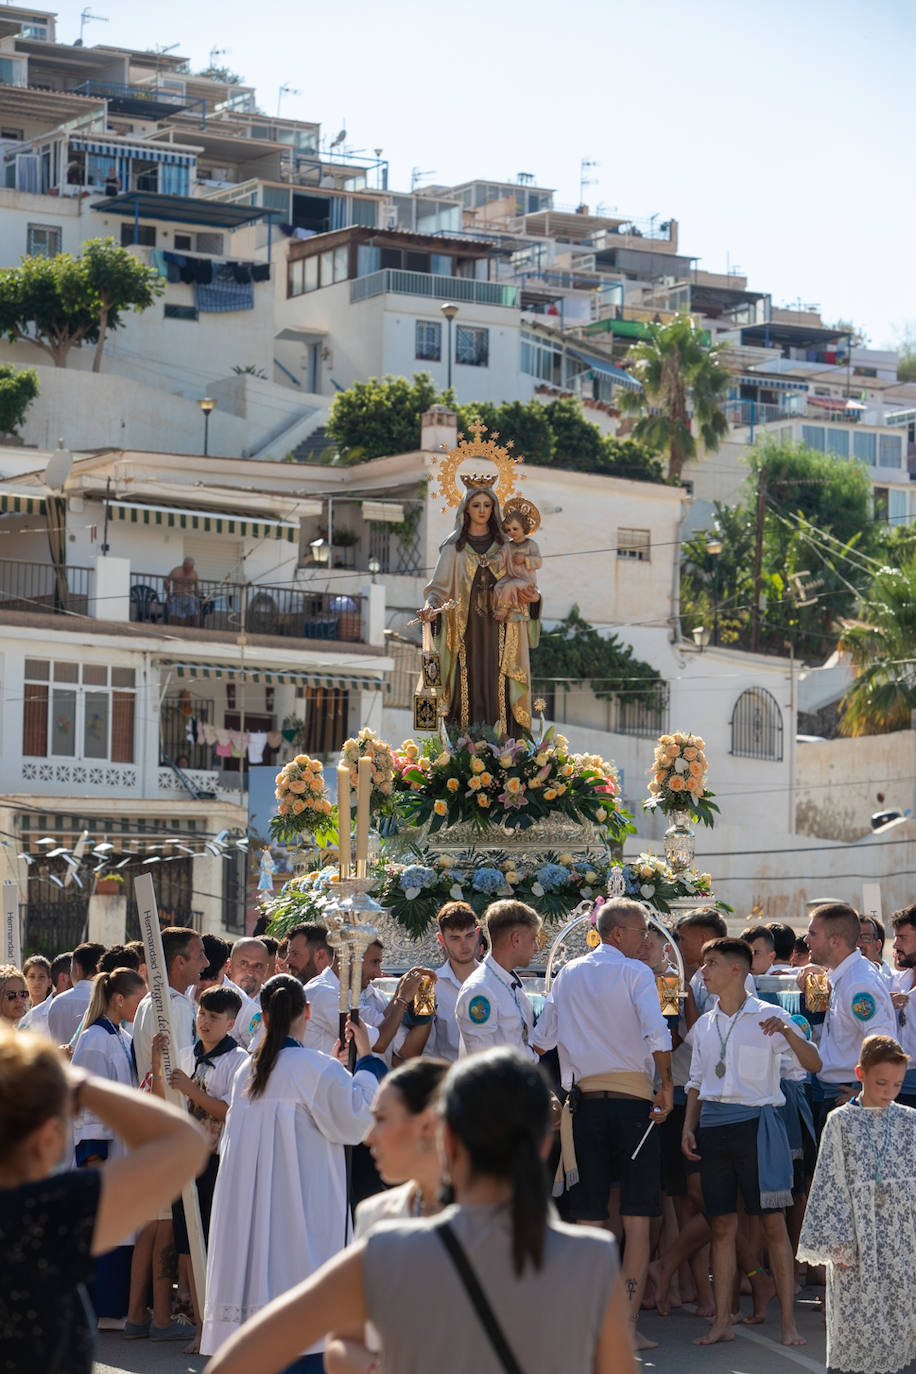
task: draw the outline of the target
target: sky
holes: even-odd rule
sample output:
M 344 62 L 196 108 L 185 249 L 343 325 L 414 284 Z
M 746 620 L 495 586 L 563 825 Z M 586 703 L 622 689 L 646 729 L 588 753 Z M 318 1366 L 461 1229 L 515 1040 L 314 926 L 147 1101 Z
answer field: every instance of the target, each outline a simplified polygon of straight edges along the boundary
M 743 270 L 751 289 L 771 292 L 774 305 L 817 304 L 827 322 L 851 320 L 865 331 L 873 347 L 895 347 L 906 332 L 916 333 L 912 71 L 916 57 L 916 4 L 911 0 L 659 0 L 579 0 L 568 9 L 554 0 L 464 0 L 460 6 L 429 4 L 429 0 L 339 1 L 333 5 L 214 0 L 95 0 L 90 9 L 101 18 L 85 26 L 85 41 L 149 49 L 174 45 L 196 71 L 208 66 L 211 53 L 257 87 L 259 108 L 275 114 L 282 85 L 282 115 L 321 122 L 326 136 L 347 128 L 346 146 L 355 151 L 383 147 L 393 190 L 410 190 L 412 168 L 427 174 L 419 181 L 452 184 L 475 177 L 503 180 L 528 171 L 564 205 L 579 203 L 581 162 L 588 160 L 584 201 L 621 217 L 678 219 L 681 252 L 696 256 L 705 271 Z M 67 0 L 57 8 L 59 41 L 78 38 L 83 0 Z

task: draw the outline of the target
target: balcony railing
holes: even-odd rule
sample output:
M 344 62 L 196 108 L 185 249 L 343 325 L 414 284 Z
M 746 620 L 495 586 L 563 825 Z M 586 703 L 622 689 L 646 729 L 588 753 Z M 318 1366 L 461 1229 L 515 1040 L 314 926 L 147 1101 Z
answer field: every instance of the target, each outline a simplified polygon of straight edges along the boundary
M 428 297 L 436 299 L 513 308 L 517 308 L 519 303 L 519 287 L 461 277 L 416 272 L 399 269 L 384 269 L 351 280 L 351 303 L 389 293 Z
M 0 559 L 0 609 L 43 613 L 88 615 L 91 570 L 86 567 L 68 565 L 57 574 L 52 564 L 24 562 L 17 560 Z
M 131 574 L 131 619 L 140 622 L 167 624 L 238 633 L 244 627 L 247 633 L 303 639 L 320 639 L 359 642 L 361 637 L 362 597 L 345 594 L 320 593 L 292 588 L 258 584 L 243 585 L 234 583 L 199 580 L 191 592 L 166 590 L 166 575 L 138 572 Z

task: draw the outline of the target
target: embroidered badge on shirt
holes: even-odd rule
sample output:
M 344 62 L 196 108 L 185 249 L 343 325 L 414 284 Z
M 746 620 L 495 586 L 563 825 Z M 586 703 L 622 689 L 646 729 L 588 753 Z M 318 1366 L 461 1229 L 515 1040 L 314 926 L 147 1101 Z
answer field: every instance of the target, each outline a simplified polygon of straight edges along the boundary
M 876 1004 L 874 996 L 870 992 L 863 991 L 854 995 L 851 1005 L 852 1011 L 856 1018 L 862 1021 L 867 1021 L 873 1018 L 876 1013 Z
M 477 995 L 471 999 L 468 1005 L 468 1016 L 473 1023 L 479 1025 L 483 1024 L 489 1019 L 491 1012 L 491 1008 L 489 1000 L 484 995 Z
M 792 1022 L 797 1026 L 808 1041 L 812 1039 L 812 1031 L 811 1026 L 807 1019 L 802 1014 L 795 1014 L 791 1016 Z

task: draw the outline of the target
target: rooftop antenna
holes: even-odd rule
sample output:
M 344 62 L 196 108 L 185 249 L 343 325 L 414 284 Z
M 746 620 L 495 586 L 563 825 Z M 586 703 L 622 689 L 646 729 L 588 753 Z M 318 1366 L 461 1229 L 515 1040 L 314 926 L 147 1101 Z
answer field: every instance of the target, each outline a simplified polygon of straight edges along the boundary
M 156 81 L 157 87 L 159 82 L 160 62 L 160 58 L 164 55 L 177 49 L 180 45 L 178 42 L 170 45 L 155 45 L 156 63 Z
M 435 169 L 431 169 L 426 171 L 421 170 L 419 166 L 414 166 L 411 171 L 411 191 L 413 192 L 423 177 L 435 175 Z
M 79 44 L 83 45 L 84 30 L 87 23 L 94 22 L 111 22 L 107 17 L 94 15 L 88 6 L 82 10 L 80 18 L 80 31 Z
M 344 124 L 329 146 L 333 151 L 333 149 L 341 146 L 344 142 L 347 136 L 347 132 L 344 120 Z
M 301 90 L 293 88 L 289 83 L 285 83 L 279 87 L 278 93 L 277 112 L 277 116 L 280 117 L 282 99 L 285 94 L 290 94 L 297 96 L 302 94 Z
M 595 168 L 600 165 L 598 161 L 585 158 L 580 159 L 579 200 L 579 205 L 584 204 L 586 187 L 597 184 L 598 179 L 587 175 L 589 169 Z
M 228 49 L 221 49 L 216 46 L 210 49 L 208 70 L 212 70 L 216 65 L 216 60 L 219 56 L 226 55 L 231 51 Z

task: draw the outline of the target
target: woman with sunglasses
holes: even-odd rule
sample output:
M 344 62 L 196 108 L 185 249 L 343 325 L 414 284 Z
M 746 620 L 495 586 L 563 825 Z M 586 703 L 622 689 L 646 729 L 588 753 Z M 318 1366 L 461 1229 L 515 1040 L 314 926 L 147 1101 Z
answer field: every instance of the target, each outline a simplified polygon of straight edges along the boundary
M 9 1028 L 16 1028 L 30 1006 L 30 995 L 23 972 L 12 965 L 0 965 L 0 1021 L 7 1023 Z

